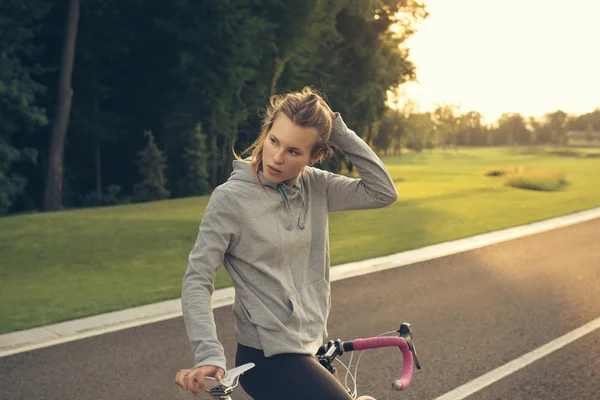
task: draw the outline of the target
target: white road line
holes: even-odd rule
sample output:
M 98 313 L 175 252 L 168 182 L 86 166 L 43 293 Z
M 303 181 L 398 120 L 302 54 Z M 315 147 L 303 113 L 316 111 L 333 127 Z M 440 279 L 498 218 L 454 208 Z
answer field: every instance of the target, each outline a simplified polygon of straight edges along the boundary
M 528 353 L 469 382 L 435 399 L 436 400 L 461 400 L 473 394 L 515 372 L 565 346 L 600 328 L 600 317 Z

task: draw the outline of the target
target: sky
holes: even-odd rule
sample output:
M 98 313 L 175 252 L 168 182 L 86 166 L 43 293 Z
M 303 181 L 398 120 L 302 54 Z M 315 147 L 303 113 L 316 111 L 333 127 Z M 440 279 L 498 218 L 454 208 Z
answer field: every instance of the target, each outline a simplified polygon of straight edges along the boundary
M 417 82 L 404 85 L 405 96 L 417 102 L 421 111 L 432 111 L 437 104 L 457 104 L 461 113 L 473 110 L 482 113 L 488 122 L 494 122 L 503 112 L 518 112 L 526 116 L 540 117 L 549 112 L 560 110 L 574 114 L 590 113 L 600 105 L 600 0 L 573 0 L 569 2 L 554 0 L 424 0 L 430 15 L 418 28 L 418 32 L 407 41 L 410 57 L 417 67 Z

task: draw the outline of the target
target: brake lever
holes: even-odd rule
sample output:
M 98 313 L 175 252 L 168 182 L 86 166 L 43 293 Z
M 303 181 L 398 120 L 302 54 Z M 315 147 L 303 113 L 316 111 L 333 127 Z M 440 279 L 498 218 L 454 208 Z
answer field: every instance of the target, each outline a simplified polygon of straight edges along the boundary
M 413 359 L 416 366 L 420 371 L 421 367 L 414 344 L 412 336 L 412 329 L 410 323 L 406 322 L 401 324 L 399 331 L 397 331 L 401 337 L 405 339 L 409 347 L 409 348 L 413 355 Z

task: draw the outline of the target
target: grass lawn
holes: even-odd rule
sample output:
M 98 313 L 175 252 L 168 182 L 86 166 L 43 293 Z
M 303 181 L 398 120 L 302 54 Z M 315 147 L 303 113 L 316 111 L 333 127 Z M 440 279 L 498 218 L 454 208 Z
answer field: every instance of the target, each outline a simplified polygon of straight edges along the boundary
M 4 333 L 178 297 L 181 289 L 181 281 L 187 265 L 187 256 L 193 245 L 208 197 L 198 197 L 141 204 L 0 217 L 0 333 Z M 526 223 L 600 206 L 600 150 L 581 150 L 580 155 L 548 149 L 534 152 L 513 148 L 480 148 L 415 153 L 383 158 L 397 184 L 400 195 L 399 201 L 384 209 L 330 214 L 330 242 L 332 265 L 384 255 Z M 483 175 L 486 170 L 508 166 L 543 167 L 564 172 L 568 184 L 557 191 L 540 191 L 520 189 L 505 185 L 506 177 L 491 177 Z M 222 269 L 215 282 L 218 288 L 231 283 Z

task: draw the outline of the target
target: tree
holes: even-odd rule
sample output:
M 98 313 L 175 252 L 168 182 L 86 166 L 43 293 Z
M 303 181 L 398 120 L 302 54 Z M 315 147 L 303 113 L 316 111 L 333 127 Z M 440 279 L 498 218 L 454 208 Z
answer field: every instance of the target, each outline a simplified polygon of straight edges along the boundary
M 595 139 L 595 134 L 593 129 L 593 125 L 590 123 L 589 123 L 587 128 L 586 135 L 586 140 L 590 143 L 594 141 Z
M 518 113 L 503 113 L 498 120 L 497 133 L 504 142 L 506 144 L 511 145 L 528 144 L 530 140 L 530 133 L 526 125 L 524 117 Z
M 19 163 L 35 164 L 37 157 L 37 150 L 28 146 L 28 136 L 40 126 L 47 124 L 46 111 L 36 105 L 37 98 L 44 91 L 44 87 L 33 78 L 41 72 L 39 66 L 28 61 L 35 58 L 40 50 L 32 41 L 40 27 L 39 22 L 46 14 L 49 8 L 48 4 L 43 1 L 32 1 L 25 3 L 19 0 L 5 0 L 3 4 L 0 19 L 0 179 L 0 214 L 9 211 L 17 199 L 24 191 L 28 180 L 25 174 L 18 171 Z
M 401 112 L 397 111 L 392 114 L 391 118 L 392 128 L 392 139 L 393 155 L 397 156 L 401 155 L 401 151 L 406 134 L 406 120 L 404 116 Z
M 559 110 L 555 112 L 546 114 L 544 118 L 545 118 L 545 123 L 549 130 L 553 140 L 552 141 L 553 143 L 561 145 L 566 145 L 567 141 L 567 133 L 568 115 L 564 112 Z
M 432 115 L 432 118 L 436 134 L 443 150 L 445 150 L 446 145 L 453 144 L 456 150 L 457 144 L 456 137 L 458 129 L 458 118 L 457 116 L 458 106 L 454 105 L 437 105 Z
M 338 30 L 343 41 L 329 49 L 328 54 L 335 55 L 336 62 L 332 63 L 330 68 L 334 68 L 338 84 L 332 96 L 338 109 L 348 118 L 350 124 L 356 127 L 357 132 L 367 131 L 366 141 L 370 141 L 369 132 L 373 133 L 372 124 L 379 121 L 386 109 L 388 91 L 416 78 L 416 68 L 408 58 L 409 54 L 405 42 L 414 32 L 414 25 L 428 16 L 422 3 L 411 1 L 386 0 L 375 2 L 349 2 L 346 8 L 341 11 L 338 17 Z M 348 87 L 352 87 L 353 95 L 347 96 Z
M 77 36 L 75 57 L 76 63 L 72 76 L 72 84 L 76 91 L 77 95 L 72 104 L 69 125 L 68 139 L 65 144 L 65 171 L 69 171 L 69 185 L 79 192 L 87 192 L 95 191 L 94 199 L 104 198 L 102 192 L 115 183 L 107 170 L 111 165 L 105 162 L 110 153 L 109 146 L 122 143 L 129 133 L 127 127 L 131 122 L 133 115 L 122 115 L 130 110 L 121 105 L 119 101 L 123 96 L 122 87 L 137 85 L 136 79 L 128 75 L 122 65 L 128 61 L 128 54 L 131 50 L 132 37 L 139 28 L 128 16 L 131 8 L 143 6 L 136 0 L 129 0 L 123 3 L 116 0 L 87 0 L 81 3 L 80 20 Z M 63 189 L 63 205 L 69 205 L 69 187 Z M 147 6 L 144 11 L 149 18 L 154 12 Z M 127 175 L 127 168 L 120 168 L 121 175 Z M 145 93 L 139 93 L 140 97 L 153 98 Z M 161 48 L 156 45 L 155 50 L 164 55 Z M 153 67 L 160 71 L 160 66 L 153 62 Z M 143 74 L 138 68 L 136 78 Z M 125 75 L 127 80 L 122 79 L 120 75 Z M 112 163 L 118 162 L 113 156 Z M 146 85 L 153 88 L 158 85 Z M 136 16 L 140 12 L 135 10 Z
M 151 201 L 160 200 L 170 197 L 170 192 L 165 188 L 166 182 L 164 175 L 164 171 L 166 167 L 166 160 L 162 152 L 157 146 L 151 131 L 147 131 L 144 133 L 148 138 L 148 143 L 144 150 L 139 153 L 139 159 L 137 162 L 142 181 L 134 186 L 134 196 L 137 201 Z
M 195 127 L 185 134 L 185 138 L 186 144 L 183 157 L 185 164 L 185 173 L 183 177 L 179 182 L 179 196 L 195 196 L 209 194 L 211 190 L 208 180 L 209 177 L 207 167 L 208 155 L 206 149 L 206 136 L 202 134 L 201 123 L 197 123 Z
M 29 88 L 35 92 L 33 98 L 23 84 L 19 89 L 22 98 L 9 98 L 0 93 L 0 132 L 5 144 L 20 151 L 35 147 L 41 156 L 37 166 L 20 162 L 26 157 L 10 157 L 12 165 L 6 176 L 16 176 L 18 172 L 29 181 L 22 196 L 16 199 L 18 210 L 36 208 L 58 193 L 62 207 L 94 204 L 90 200 L 104 198 L 109 187 L 120 187 L 124 198 L 130 198 L 139 179 L 136 163 L 130 162 L 146 144 L 146 137 L 137 133 L 149 129 L 169 162 L 164 172 L 168 190 L 176 196 L 185 195 L 178 182 L 188 173 L 188 136 L 200 122 L 206 148 L 198 151 L 208 157 L 206 162 L 211 188 L 226 180 L 231 168 L 233 143 L 238 153 L 255 138 L 260 128 L 260 111 L 265 105 L 269 91 L 283 92 L 311 85 L 322 91 L 335 110 L 341 112 L 349 125 L 368 142 L 385 140 L 384 146 L 398 149 L 403 138 L 401 128 L 391 137 L 377 136 L 386 110 L 387 92 L 416 77 L 416 69 L 409 59 L 405 41 L 414 31 L 413 24 L 426 16 L 422 4 L 412 0 L 295 0 L 283 3 L 279 0 L 238 0 L 205 2 L 148 0 L 82 0 L 78 23 L 67 37 L 77 38 L 70 85 L 63 84 L 68 74 L 68 63 L 60 61 L 68 53 L 64 31 L 72 2 L 3 0 L 31 13 L 36 4 L 47 4 L 49 11 L 40 21 L 41 30 L 31 39 L 44 53 L 20 58 L 22 68 L 34 69 L 37 62 L 43 72 Z M 14 110 L 27 97 L 30 110 L 47 111 L 55 116 L 52 127 L 42 128 Z M 8 32 L 0 18 L 0 41 L 3 57 L 8 43 L 3 40 Z M 339 171 L 345 160 L 341 157 L 321 167 Z M 60 118 L 67 114 L 64 136 L 57 135 Z M 170 127 L 181 113 L 189 117 L 175 129 Z M 71 101 L 70 112 L 66 111 L 65 95 Z M 8 136 L 6 126 L 11 124 L 16 126 Z M 10 26 L 31 27 L 21 21 Z M 2 63 L 0 79 L 7 70 Z M 47 142 L 54 135 L 52 147 Z
M 402 135 L 402 127 L 400 123 L 400 116 L 397 110 L 387 109 L 382 118 L 378 126 L 377 132 L 373 140 L 373 145 L 375 149 L 381 151 L 385 155 L 387 155 L 388 149 L 389 151 L 397 140 L 398 143 Z
M 17 196 L 22 193 L 27 182 L 25 178 L 18 174 L 12 174 L 9 172 L 12 164 L 19 161 L 27 161 L 35 163 L 37 153 L 29 149 L 18 150 L 9 145 L 0 136 L 0 214 L 4 214 L 9 210 Z
M 387 108 L 388 93 L 404 83 L 416 79 L 416 68 L 409 59 L 409 53 L 405 42 L 414 32 L 414 25 L 428 16 L 422 3 L 411 0 L 407 1 L 387 0 L 382 1 L 340 0 L 331 2 L 332 14 L 336 13 L 335 32 L 323 35 L 312 44 L 312 51 L 300 52 L 288 62 L 286 69 L 280 78 L 281 86 L 295 88 L 307 82 L 304 76 L 308 76 L 308 83 L 323 89 L 329 98 L 333 109 L 340 112 L 349 126 L 369 144 L 376 140 L 377 128 Z M 353 95 L 347 95 L 350 88 Z M 347 164 L 348 170 L 352 166 Z
M 308 46 L 312 45 L 319 37 L 320 26 L 315 23 L 319 16 L 326 14 L 328 5 L 326 1 L 312 0 L 289 0 L 285 1 L 274 0 L 266 2 L 268 7 L 264 7 L 265 14 L 264 19 L 273 27 L 271 40 L 272 48 L 272 66 L 268 69 L 272 70 L 268 91 L 268 97 L 276 93 L 277 83 L 285 68 L 287 63 L 292 56 Z
M 495 130 L 488 127 L 487 131 L 486 132 L 486 145 L 489 147 L 491 147 L 495 145 L 496 144 L 494 141 L 494 136 Z
M 435 145 L 435 140 L 434 136 L 435 128 L 431 113 L 418 113 L 409 115 L 406 121 L 406 145 L 408 148 L 417 152 L 421 152 L 425 148 L 433 148 Z
M 474 111 L 470 111 L 457 118 L 458 122 L 458 130 L 457 134 L 458 138 L 457 143 L 465 145 L 482 145 L 486 142 L 483 136 L 483 132 L 481 120 L 482 120 L 482 115 L 478 112 Z
M 530 116 L 529 121 L 529 127 L 528 127 L 530 134 L 530 140 L 529 144 L 532 146 L 536 146 L 538 144 L 538 140 L 537 138 L 540 126 L 539 122 L 534 118 Z
M 211 187 L 215 187 L 227 177 L 231 162 L 231 148 L 237 137 L 239 125 L 245 122 L 247 110 L 255 110 L 267 100 L 268 81 L 273 77 L 266 66 L 273 48 L 273 31 L 276 27 L 265 18 L 265 6 L 271 4 L 256 0 L 239 0 L 228 2 L 197 2 L 175 1 L 171 13 L 164 18 L 158 18 L 158 27 L 165 36 L 172 38 L 175 55 L 174 63 L 169 72 L 173 85 L 166 97 L 171 100 L 164 124 L 171 125 L 173 120 L 178 120 L 180 115 L 185 114 L 188 125 L 178 132 L 192 130 L 197 122 L 201 122 L 211 157 L 208 162 L 208 167 Z M 183 150 L 179 139 L 165 136 L 166 154 L 181 154 Z M 184 168 L 183 163 L 174 163 L 170 175 L 180 176 Z
M 71 86 L 71 80 L 73 69 L 76 39 L 79 20 L 79 11 L 80 5 L 79 0 L 70 0 L 60 73 L 59 77 L 57 109 L 51 132 L 51 140 L 49 152 L 48 171 L 45 190 L 44 201 L 44 210 L 59 210 L 62 206 L 64 146 L 68 125 L 73 92 Z
M 567 122 L 568 129 L 572 130 L 581 131 L 586 131 L 591 123 L 593 131 L 600 131 L 600 106 L 593 111 L 581 115 L 574 118 L 570 118 Z

